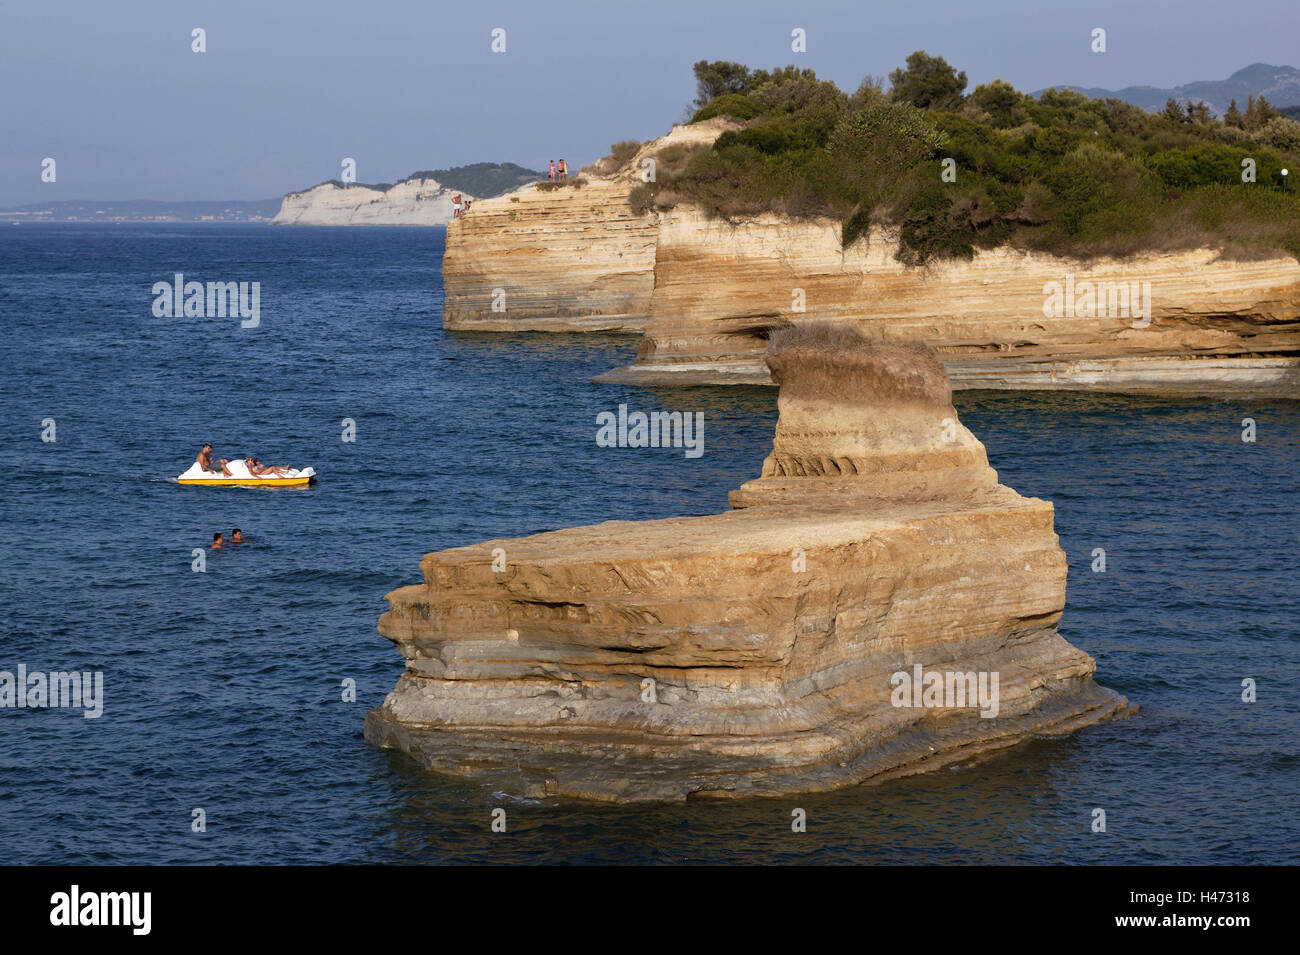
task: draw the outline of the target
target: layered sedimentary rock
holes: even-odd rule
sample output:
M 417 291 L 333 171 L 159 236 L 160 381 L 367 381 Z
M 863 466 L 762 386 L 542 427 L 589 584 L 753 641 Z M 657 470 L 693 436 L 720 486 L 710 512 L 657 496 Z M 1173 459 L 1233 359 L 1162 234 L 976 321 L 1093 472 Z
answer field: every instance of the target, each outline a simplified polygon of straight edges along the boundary
M 793 322 L 823 319 L 845 323 L 887 340 L 922 340 L 936 346 L 957 388 L 1083 388 L 1089 390 L 1300 395 L 1300 262 L 1290 258 L 1233 262 L 1208 249 L 1084 262 L 1003 249 L 979 252 L 972 261 L 945 262 L 922 269 L 904 267 L 894 256 L 895 242 L 880 231 L 844 250 L 836 222 L 795 222 L 770 215 L 734 225 L 705 217 L 699 210 L 675 209 L 661 215 L 650 316 L 636 364 L 603 378 L 638 383 L 766 383 L 769 379 L 762 359 L 766 329 Z
M 628 204 L 629 193 L 640 181 L 641 160 L 671 146 L 710 144 L 729 124 L 725 118 L 689 126 L 676 126 L 669 135 L 646 144 L 627 164 L 605 176 L 588 168 L 567 185 L 534 184 L 499 197 L 477 201 L 469 213 L 450 225 L 443 263 L 444 294 L 443 325 L 452 330 L 513 331 L 641 331 L 650 309 L 658 225 L 654 214 L 634 214 Z
M 733 510 L 715 516 L 601 524 L 435 552 L 422 560 L 423 583 L 391 592 L 379 628 L 405 658 L 406 670 L 384 702 L 366 717 L 367 740 L 403 750 L 432 770 L 475 778 L 507 792 L 627 801 L 756 795 L 823 790 L 932 769 L 999 750 L 1035 734 L 1065 732 L 1131 711 L 1126 699 L 1093 683 L 1094 661 L 1058 635 L 1068 569 L 1053 528 L 1053 506 L 1000 485 L 980 442 L 958 422 L 942 365 L 928 348 L 865 342 L 856 336 L 811 325 L 778 337 L 769 364 L 781 387 L 776 437 L 760 476 L 732 493 Z M 994 687 L 994 700 L 939 694 L 937 706 L 903 689 L 899 674 L 936 674 L 954 688 Z
M 458 194 L 465 198 L 473 198 L 464 193 L 444 187 L 434 179 L 414 177 L 383 190 L 359 184 L 342 186 L 332 183 L 325 183 L 304 191 L 288 194 L 283 198 L 280 211 L 272 221 L 273 225 L 395 225 L 442 226 L 453 221 L 453 197 Z

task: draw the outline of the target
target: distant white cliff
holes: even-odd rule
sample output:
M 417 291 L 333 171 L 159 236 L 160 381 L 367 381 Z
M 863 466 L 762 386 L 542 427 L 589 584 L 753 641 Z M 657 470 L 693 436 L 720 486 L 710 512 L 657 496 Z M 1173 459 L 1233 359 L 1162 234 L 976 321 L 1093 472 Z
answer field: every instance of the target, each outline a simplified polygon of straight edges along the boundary
M 279 212 L 272 221 L 272 225 L 392 225 L 439 226 L 448 224 L 453 219 L 453 197 L 459 195 L 464 199 L 475 198 L 467 193 L 448 188 L 432 178 L 413 178 L 389 187 L 375 187 L 358 184 L 342 186 L 332 181 L 284 196 Z

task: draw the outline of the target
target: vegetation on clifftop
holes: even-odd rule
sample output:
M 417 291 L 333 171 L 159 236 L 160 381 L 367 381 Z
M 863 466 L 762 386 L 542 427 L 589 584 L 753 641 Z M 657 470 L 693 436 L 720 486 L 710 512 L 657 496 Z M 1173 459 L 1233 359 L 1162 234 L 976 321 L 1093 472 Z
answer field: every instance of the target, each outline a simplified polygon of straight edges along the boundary
M 1300 184 L 1284 182 L 1280 170 L 1300 167 L 1300 122 L 1283 116 L 1261 98 L 1214 118 L 1204 104 L 1171 102 L 1156 114 L 1116 99 L 1094 99 L 1070 90 L 1047 90 L 1034 99 L 999 79 L 966 92 L 967 79 L 944 60 L 918 51 L 890 75 L 888 93 L 880 80 L 868 78 L 851 96 L 807 69 L 752 70 L 740 64 L 702 61 L 694 66 L 698 90 L 694 122 L 725 115 L 742 124 L 707 147 L 658 165 L 656 181 L 636 188 L 630 200 L 634 210 L 665 209 L 685 200 L 700 205 L 711 215 L 731 219 L 765 212 L 838 219 L 846 247 L 861 238 L 873 224 L 894 229 L 900 237 L 899 259 L 909 264 L 973 255 L 976 249 L 1001 245 L 1085 257 L 1211 245 L 1243 259 L 1283 252 L 1300 257 Z M 1254 182 L 1242 181 L 1253 162 Z

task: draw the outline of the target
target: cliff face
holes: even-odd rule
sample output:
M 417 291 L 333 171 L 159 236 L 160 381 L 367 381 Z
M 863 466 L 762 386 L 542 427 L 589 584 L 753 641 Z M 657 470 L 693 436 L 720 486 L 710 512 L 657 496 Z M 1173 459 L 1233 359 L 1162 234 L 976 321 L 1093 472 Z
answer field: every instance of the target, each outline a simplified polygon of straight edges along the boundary
M 653 286 L 655 227 L 653 218 L 634 216 L 626 204 L 631 183 L 591 179 L 585 186 L 544 191 L 532 185 L 503 196 L 474 203 L 469 213 L 450 224 L 443 268 L 445 301 L 443 327 L 454 330 L 518 331 L 638 331 L 643 328 Z
M 981 252 L 970 262 L 947 262 L 924 269 L 907 269 L 894 258 L 894 241 L 878 232 L 847 250 L 841 249 L 837 223 L 793 222 L 769 216 L 732 226 L 691 209 L 673 209 L 661 217 L 649 322 L 636 365 L 604 377 L 641 383 L 766 382 L 763 330 L 774 325 L 819 319 L 845 323 L 887 340 L 921 340 L 936 346 L 956 387 L 1069 388 L 1126 391 L 1300 394 L 1300 263 L 1290 258 L 1246 262 L 1224 260 L 1205 250 L 1083 262 L 1005 250 Z
M 1128 701 L 1092 682 L 1094 662 L 1056 633 L 1065 598 L 1066 562 L 1053 530 L 1053 506 L 1000 485 L 979 441 L 958 422 L 942 366 L 925 347 L 866 343 L 812 326 L 776 347 L 770 367 L 781 388 L 776 439 L 760 476 L 732 494 L 733 511 L 709 517 L 601 524 L 431 553 L 421 563 L 425 582 L 393 591 L 379 627 L 407 661 L 395 690 L 366 718 L 366 739 L 377 745 L 400 748 L 438 772 L 470 776 L 511 792 L 630 801 L 814 791 L 936 768 L 1012 745 L 1031 734 L 1064 732 L 1130 711 Z M 937 673 L 941 692 L 921 695 Z
M 457 330 L 512 331 L 641 331 L 651 307 L 658 225 L 654 215 L 634 215 L 627 204 L 630 191 L 639 183 L 640 160 L 671 146 L 709 144 L 730 124 L 724 119 L 676 128 L 667 136 L 646 144 L 624 167 L 606 176 L 583 169 L 584 186 L 567 185 L 552 189 L 532 184 L 503 196 L 477 201 L 468 214 L 450 224 L 443 264 L 445 328 Z
M 272 221 L 273 225 L 395 225 L 442 226 L 453 221 L 453 198 L 458 191 L 445 188 L 434 179 L 412 179 L 395 185 L 387 190 L 379 190 L 360 185 L 339 186 L 328 182 L 302 192 L 286 194 L 279 212 Z M 462 192 L 464 198 L 473 198 Z

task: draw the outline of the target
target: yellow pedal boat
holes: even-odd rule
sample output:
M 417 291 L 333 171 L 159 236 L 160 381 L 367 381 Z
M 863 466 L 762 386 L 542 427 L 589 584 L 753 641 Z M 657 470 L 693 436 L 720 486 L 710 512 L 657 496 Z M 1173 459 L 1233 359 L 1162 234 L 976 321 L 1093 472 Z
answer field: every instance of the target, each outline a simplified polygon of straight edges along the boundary
M 314 468 L 292 469 L 282 476 L 260 476 L 250 473 L 242 460 L 227 461 L 227 468 L 231 473 L 231 477 L 203 470 L 197 462 L 176 479 L 178 484 L 185 485 L 220 486 L 293 487 L 307 486 L 315 482 L 316 478 Z

